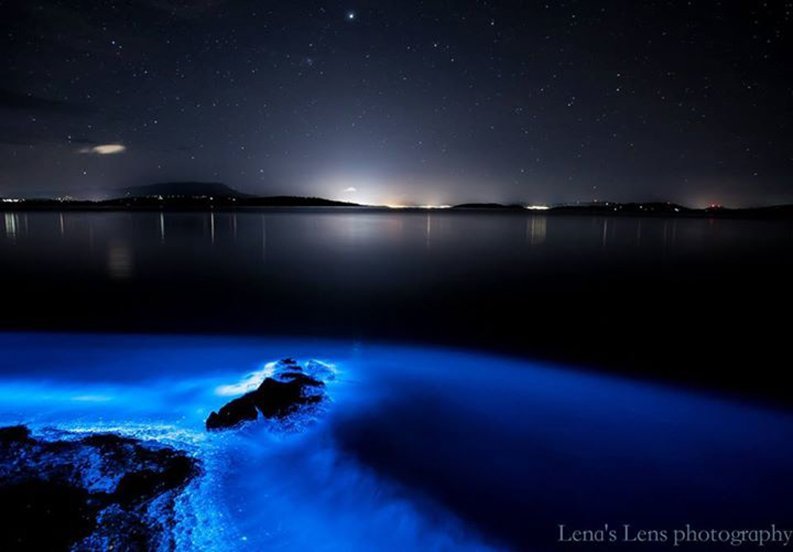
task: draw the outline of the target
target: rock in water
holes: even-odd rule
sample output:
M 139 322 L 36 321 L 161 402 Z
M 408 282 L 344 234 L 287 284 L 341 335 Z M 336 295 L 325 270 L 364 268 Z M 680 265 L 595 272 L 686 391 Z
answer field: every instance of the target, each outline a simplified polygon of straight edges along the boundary
M 206 425 L 207 429 L 216 429 L 235 426 L 245 421 L 256 420 L 258 416 L 255 404 L 250 396 L 253 392 L 233 400 L 220 408 L 218 412 L 212 412 L 206 421 Z
M 176 497 L 200 470 L 195 460 L 175 449 L 113 434 L 95 434 L 83 437 L 61 431 L 57 440 L 35 439 L 25 425 L 0 428 L 0 537 L 0 550 L 139 550 L 172 549 L 173 504 Z
M 324 382 L 319 378 L 325 375 L 325 379 L 332 379 L 332 367 L 317 361 L 308 361 L 305 369 L 293 359 L 289 358 L 277 362 L 272 377 L 266 377 L 256 389 L 227 403 L 216 412 L 212 412 L 206 421 L 206 428 L 210 430 L 230 428 L 248 421 L 257 420 L 259 412 L 264 418 L 283 418 L 297 412 L 302 408 L 319 403 L 325 399 Z

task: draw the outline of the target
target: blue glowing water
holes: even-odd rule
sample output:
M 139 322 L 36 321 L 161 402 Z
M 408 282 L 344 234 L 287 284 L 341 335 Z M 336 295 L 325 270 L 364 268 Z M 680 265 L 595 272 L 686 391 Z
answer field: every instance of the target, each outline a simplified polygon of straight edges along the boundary
M 499 548 L 546 549 L 554 543 L 559 522 L 584 528 L 608 523 L 660 528 L 692 523 L 731 528 L 791 519 L 793 417 L 788 413 L 678 389 L 601 376 L 561 367 L 462 351 L 320 340 L 30 334 L 0 334 L 0 424 L 27 423 L 35 432 L 54 427 L 76 431 L 112 430 L 167 442 L 191 452 L 202 461 L 206 474 L 194 481 L 179 502 L 178 541 L 185 550 L 474 550 Z M 288 426 L 260 421 L 237 431 L 206 433 L 203 424 L 210 411 L 224 404 L 235 387 L 270 361 L 288 356 L 330 362 L 339 372 L 327 389 L 332 399 L 323 412 Z

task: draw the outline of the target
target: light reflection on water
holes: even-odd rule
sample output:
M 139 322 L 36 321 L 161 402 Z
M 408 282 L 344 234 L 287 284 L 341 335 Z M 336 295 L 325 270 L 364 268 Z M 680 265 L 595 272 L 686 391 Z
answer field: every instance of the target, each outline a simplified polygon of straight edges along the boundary
M 0 424 L 25 422 L 38 430 L 48 427 L 76 430 L 110 429 L 146 438 L 157 438 L 189 450 L 203 461 L 207 475 L 193 483 L 179 508 L 181 543 L 201 549 L 358 550 L 485 549 L 501 543 L 523 549 L 548 547 L 556 533 L 555 524 L 641 523 L 652 526 L 696 522 L 727 525 L 789 519 L 793 512 L 786 494 L 793 484 L 791 464 L 793 420 L 789 414 L 663 387 L 582 373 L 564 368 L 463 351 L 322 340 L 19 334 L 0 334 Z M 205 433 L 203 423 L 209 412 L 226 402 L 228 386 L 244 385 L 251 373 L 266 369 L 266 362 L 287 356 L 322 359 L 339 367 L 338 379 L 328 385 L 332 401 L 320 417 L 298 423 L 299 431 L 263 421 L 233 432 Z
M 18 215 L 15 213 L 5 213 L 4 218 L 4 228 L 7 239 L 13 242 L 17 238 L 18 219 Z
M 574 247 L 581 254 L 594 254 L 602 248 L 619 250 L 641 248 L 655 251 L 680 247 L 701 253 L 714 249 L 747 249 L 770 238 L 776 241 L 789 242 L 789 225 L 784 221 L 762 221 L 615 217 L 553 216 L 538 214 L 426 213 L 355 212 L 293 209 L 289 211 L 263 210 L 200 213 L 178 212 L 4 212 L 0 235 L 0 244 L 24 239 L 30 247 L 54 248 L 53 236 L 63 237 L 68 248 L 84 247 L 94 240 L 108 247 L 121 243 L 131 249 L 161 246 L 176 254 L 179 246 L 190 242 L 192 247 L 222 245 L 225 253 L 247 255 L 251 248 L 261 251 L 267 249 L 268 233 L 293 250 L 311 246 L 331 247 L 337 253 L 352 248 L 385 249 L 397 246 L 427 249 L 486 248 L 512 253 L 522 250 L 521 241 L 532 247 L 562 253 Z M 181 256 L 189 257 L 189 251 L 182 251 Z

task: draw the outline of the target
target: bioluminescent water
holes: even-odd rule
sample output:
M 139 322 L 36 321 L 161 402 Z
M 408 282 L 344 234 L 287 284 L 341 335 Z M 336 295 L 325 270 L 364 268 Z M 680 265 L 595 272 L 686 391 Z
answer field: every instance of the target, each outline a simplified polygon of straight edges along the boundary
M 559 524 L 583 528 L 626 523 L 636 527 L 665 528 L 687 523 L 710 528 L 740 528 L 791 520 L 793 415 L 727 398 L 588 373 L 561 366 L 459 350 L 326 340 L 0 333 L 0 424 L 27 423 L 33 430 L 110 431 L 161 441 L 185 450 L 201 461 L 205 473 L 190 484 L 178 503 L 177 541 L 183 550 L 414 550 L 547 549 L 555 544 Z M 321 410 L 288 423 L 258 421 L 236 430 L 207 433 L 203 426 L 207 416 L 265 372 L 267 363 L 288 356 L 302 360 L 315 359 L 334 367 L 336 377 L 327 384 L 331 400 Z

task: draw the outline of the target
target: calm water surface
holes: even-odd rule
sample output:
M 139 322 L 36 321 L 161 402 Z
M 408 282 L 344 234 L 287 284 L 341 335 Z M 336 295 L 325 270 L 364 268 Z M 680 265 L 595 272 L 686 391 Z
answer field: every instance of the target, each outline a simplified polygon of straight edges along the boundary
M 0 286 L 7 291 L 0 326 L 8 329 L 117 331 L 336 337 L 474 347 L 604 369 L 778 395 L 777 360 L 785 354 L 786 332 L 767 312 L 793 308 L 793 222 L 784 221 L 592 217 L 470 212 L 365 212 L 353 210 L 293 209 L 206 213 L 142 212 L 26 212 L 0 214 Z M 752 379 L 735 375 L 735 363 L 752 366 Z

